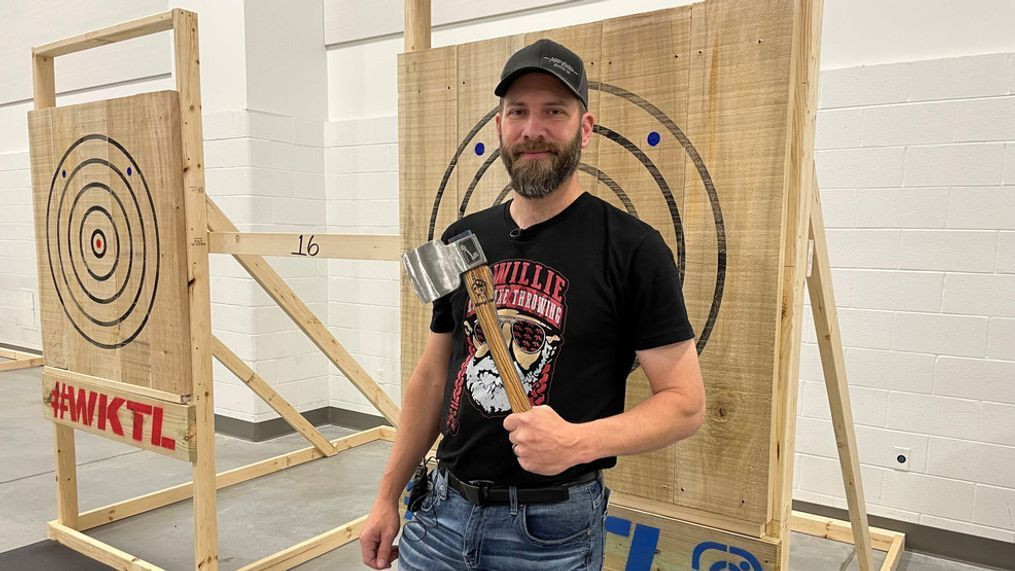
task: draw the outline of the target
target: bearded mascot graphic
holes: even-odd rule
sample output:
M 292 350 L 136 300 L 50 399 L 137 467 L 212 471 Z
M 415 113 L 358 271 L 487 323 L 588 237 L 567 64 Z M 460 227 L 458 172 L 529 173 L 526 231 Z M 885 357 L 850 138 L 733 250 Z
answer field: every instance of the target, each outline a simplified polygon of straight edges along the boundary
M 569 281 L 552 268 L 530 260 L 507 260 L 493 264 L 495 297 L 501 329 L 498 333 L 504 337 L 524 390 L 533 405 L 546 404 L 556 359 L 562 346 L 562 336 L 566 314 L 565 299 Z M 467 402 L 487 417 L 506 416 L 511 410 L 501 379 L 486 341 L 487 332 L 483 331 L 471 302 L 467 302 L 464 323 L 466 356 L 456 376 L 447 421 L 447 429 L 452 434 L 457 433 L 460 408 Z

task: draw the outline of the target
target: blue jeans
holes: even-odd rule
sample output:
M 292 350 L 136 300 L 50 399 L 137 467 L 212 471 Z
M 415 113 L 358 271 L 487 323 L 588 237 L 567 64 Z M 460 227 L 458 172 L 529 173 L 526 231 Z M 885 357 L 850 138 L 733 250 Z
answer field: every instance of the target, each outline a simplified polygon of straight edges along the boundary
M 412 519 L 404 526 L 399 546 L 398 568 L 405 571 L 440 570 L 501 570 L 520 571 L 529 569 L 543 571 L 600 570 L 603 565 L 606 506 L 609 494 L 600 477 L 596 481 L 569 487 L 569 500 L 548 504 L 476 506 L 470 503 L 456 490 L 449 488 L 446 475 L 436 471 L 431 476 L 431 490 Z

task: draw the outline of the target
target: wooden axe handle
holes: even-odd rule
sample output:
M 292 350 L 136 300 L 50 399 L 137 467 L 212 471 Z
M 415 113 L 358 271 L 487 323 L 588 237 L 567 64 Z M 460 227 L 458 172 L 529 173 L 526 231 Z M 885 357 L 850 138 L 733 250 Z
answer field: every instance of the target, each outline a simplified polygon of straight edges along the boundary
M 495 302 L 492 272 L 486 264 L 466 271 L 463 275 L 467 291 L 475 308 L 479 323 L 484 333 L 485 339 L 501 378 L 513 412 L 524 412 L 532 409 L 528 397 L 522 385 L 502 333 Z

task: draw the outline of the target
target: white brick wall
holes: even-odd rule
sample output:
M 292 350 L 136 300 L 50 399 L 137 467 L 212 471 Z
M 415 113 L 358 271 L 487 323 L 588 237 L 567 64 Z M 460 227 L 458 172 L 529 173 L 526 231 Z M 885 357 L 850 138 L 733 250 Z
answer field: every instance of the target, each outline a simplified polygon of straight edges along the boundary
M 0 266 L 0 327 L 4 333 L 4 340 L 21 346 L 37 347 L 41 345 L 37 289 L 37 275 L 34 230 L 31 211 L 32 202 L 28 152 L 0 155 L 0 212 L 5 213 L 0 224 L 0 258 L 3 262 Z
M 205 118 L 206 183 L 208 194 L 242 231 L 319 232 L 326 228 L 326 207 L 323 140 L 324 123 L 248 110 L 215 113 Z M 237 263 L 227 256 L 212 255 L 212 330 L 299 411 L 329 406 L 329 362 L 262 289 Z M 298 258 L 270 258 L 270 263 L 321 320 L 327 322 L 327 261 Z M 220 364 L 215 369 L 217 412 L 249 421 L 261 421 L 278 416 Z
M 817 138 L 818 172 L 836 282 L 848 281 L 848 298 L 836 292 L 866 497 L 871 513 L 1015 543 L 1015 225 L 1015 54 L 990 55 L 823 71 Z M 844 507 L 820 363 L 812 334 L 805 328 L 797 443 L 798 473 L 795 498 Z M 897 470 L 895 447 L 910 448 L 909 472 Z
M 328 231 L 339 233 L 399 234 L 397 135 L 397 117 L 387 116 L 348 121 L 335 121 L 326 125 L 324 131 Z M 400 330 L 400 268 L 398 262 L 339 260 L 331 260 L 328 267 L 328 322 L 330 329 L 364 368 L 396 402 L 400 402 L 399 334 Z M 341 374 L 335 374 L 331 381 L 330 399 L 333 406 L 375 415 L 377 411 Z

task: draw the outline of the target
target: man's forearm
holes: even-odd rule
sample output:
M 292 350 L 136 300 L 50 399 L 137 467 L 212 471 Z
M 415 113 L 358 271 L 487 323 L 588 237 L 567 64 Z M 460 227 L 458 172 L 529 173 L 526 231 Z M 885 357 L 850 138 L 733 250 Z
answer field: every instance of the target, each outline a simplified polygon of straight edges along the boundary
M 413 470 L 433 444 L 439 431 L 440 408 L 443 398 L 444 379 L 437 379 L 426 373 L 415 371 L 407 386 L 402 402 L 410 404 L 402 408 L 392 451 L 380 485 L 377 497 L 378 501 L 397 501 L 401 494 Z
M 643 453 L 659 449 L 694 435 L 700 426 L 704 417 L 703 403 L 696 402 L 680 392 L 663 391 L 653 395 L 633 408 L 620 414 L 586 423 L 575 425 L 577 437 L 575 463 L 587 463 L 599 458 Z

